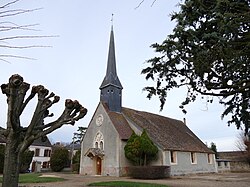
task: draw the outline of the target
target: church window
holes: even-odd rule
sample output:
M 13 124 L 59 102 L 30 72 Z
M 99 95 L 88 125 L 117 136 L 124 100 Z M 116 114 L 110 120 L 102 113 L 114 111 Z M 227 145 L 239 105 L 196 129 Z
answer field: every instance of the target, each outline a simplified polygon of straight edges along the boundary
M 95 148 L 99 148 L 103 150 L 104 148 L 104 141 L 103 134 L 101 132 L 97 132 L 97 133 L 94 139 L 94 146 Z
M 175 151 L 170 151 L 170 156 L 171 164 L 177 164 L 177 152 Z
M 212 164 L 212 157 L 213 155 L 212 154 L 208 154 L 207 156 L 208 160 L 208 163 L 211 164 Z
M 100 141 L 100 149 L 103 150 L 103 141 Z
M 196 164 L 197 162 L 196 153 L 192 152 L 191 152 L 190 156 L 191 158 L 191 162 L 192 164 Z

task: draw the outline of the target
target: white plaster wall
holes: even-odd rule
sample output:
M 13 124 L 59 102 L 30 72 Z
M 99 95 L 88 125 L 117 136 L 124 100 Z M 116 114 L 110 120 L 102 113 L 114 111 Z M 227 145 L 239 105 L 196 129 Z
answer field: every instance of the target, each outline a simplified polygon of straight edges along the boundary
M 196 157 L 197 161 L 196 163 L 191 163 L 191 161 L 190 152 L 183 152 L 177 151 L 177 163 L 172 164 L 171 162 L 170 164 L 170 151 L 165 151 L 165 156 L 166 162 L 165 160 L 166 165 L 170 165 L 171 167 L 171 175 L 182 175 L 186 174 L 203 173 L 210 173 L 217 172 L 217 169 L 214 157 L 212 158 L 212 162 L 210 163 L 208 163 L 207 153 L 196 153 Z
M 41 162 L 41 167 L 43 164 L 43 162 L 48 162 L 50 161 L 50 157 L 44 157 L 44 151 L 47 150 L 51 150 L 52 152 L 52 148 L 50 147 L 41 146 L 37 146 L 31 145 L 29 148 L 30 151 L 34 151 L 34 155 L 32 159 L 32 161 L 29 168 L 31 171 L 32 167 L 32 163 L 35 162 Z M 40 149 L 39 156 L 35 156 L 35 151 L 36 149 Z
M 97 133 L 97 132 L 101 132 L 103 134 L 104 142 L 103 147 L 104 145 L 104 150 L 105 156 L 103 157 L 102 164 L 102 175 L 105 176 L 109 175 L 112 176 L 119 176 L 119 147 L 120 149 L 119 140 L 120 142 L 119 137 L 117 132 L 112 124 L 111 120 L 110 119 L 102 105 L 103 104 L 99 104 L 95 113 L 92 118 L 87 131 L 81 145 L 81 157 L 80 170 L 80 174 L 87 175 L 96 175 L 95 160 L 83 155 L 88 151 L 89 148 L 93 148 L 94 146 L 94 139 Z M 101 126 L 97 126 L 96 123 L 96 118 L 98 114 L 102 114 L 104 118 L 103 123 Z

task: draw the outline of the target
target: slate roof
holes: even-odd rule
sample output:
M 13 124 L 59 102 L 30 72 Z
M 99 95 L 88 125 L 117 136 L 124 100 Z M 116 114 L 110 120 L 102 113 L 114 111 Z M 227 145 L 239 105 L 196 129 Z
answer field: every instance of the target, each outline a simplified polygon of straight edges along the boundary
M 31 144 L 34 146 L 39 146 L 52 147 L 51 143 L 47 137 L 43 138 L 44 139 L 41 138 L 37 139 Z
M 40 138 L 36 140 L 31 144 L 34 146 L 39 146 L 52 147 L 51 143 L 47 137 L 45 138 L 44 139 Z M 2 136 L 0 136 L 0 143 L 6 143 L 6 141 L 4 137 Z
M 128 140 L 132 133 L 132 130 L 129 124 L 129 122 L 133 124 L 138 128 L 142 130 L 142 129 L 146 129 L 149 136 L 154 142 L 164 150 L 182 151 L 193 152 L 198 152 L 213 153 L 182 121 L 170 118 L 155 114 L 147 112 L 139 111 L 123 107 L 121 113 L 115 112 L 109 112 L 107 105 L 103 103 L 103 105 L 107 112 L 110 118 L 120 137 L 120 139 L 124 140 Z
M 115 52 L 114 35 L 113 28 L 112 26 L 110 36 L 110 40 L 108 56 L 108 61 L 107 65 L 106 76 L 105 76 L 103 81 L 100 87 L 100 89 L 105 87 L 109 85 L 113 85 L 114 86 L 122 89 L 123 88 L 119 79 L 117 75 L 116 66 Z

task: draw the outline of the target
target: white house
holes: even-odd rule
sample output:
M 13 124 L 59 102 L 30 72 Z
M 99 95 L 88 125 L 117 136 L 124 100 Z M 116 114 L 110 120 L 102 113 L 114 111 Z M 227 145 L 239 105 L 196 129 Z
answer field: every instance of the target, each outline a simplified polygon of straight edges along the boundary
M 41 165 L 41 169 L 46 170 L 50 168 L 50 158 L 52 151 L 52 146 L 48 138 L 47 138 L 44 140 L 40 139 L 35 140 L 31 146 L 30 145 L 29 150 L 34 151 L 34 155 L 30 166 L 30 171 L 35 171 L 36 169 L 35 167 L 37 163 L 40 165 Z

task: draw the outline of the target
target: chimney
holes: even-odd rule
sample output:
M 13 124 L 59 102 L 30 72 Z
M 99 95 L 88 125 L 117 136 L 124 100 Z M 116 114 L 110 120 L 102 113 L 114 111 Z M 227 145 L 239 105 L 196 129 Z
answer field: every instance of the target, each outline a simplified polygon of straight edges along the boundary
M 183 122 L 186 126 L 186 118 L 183 118 Z

